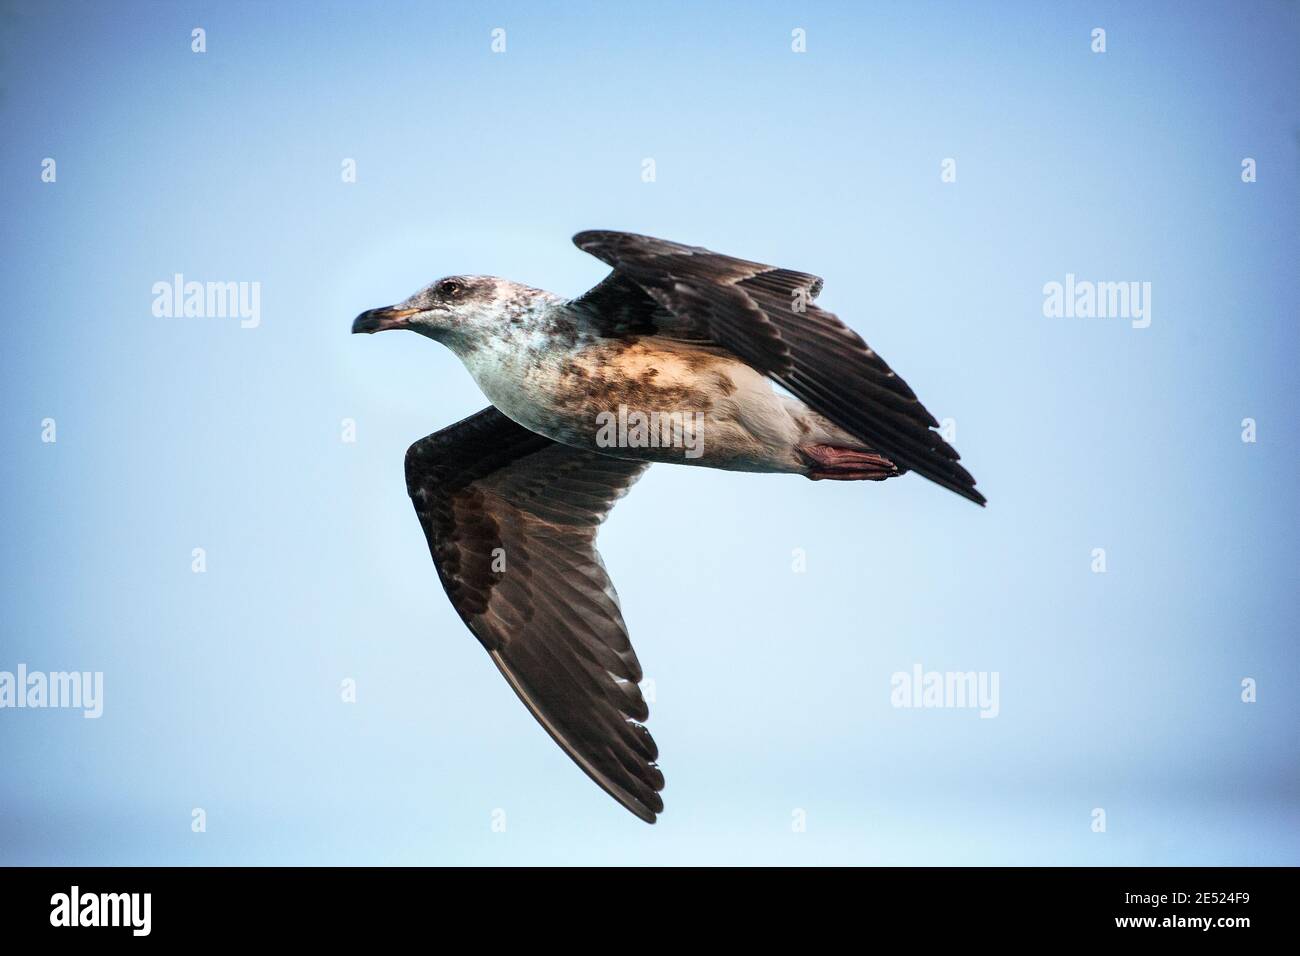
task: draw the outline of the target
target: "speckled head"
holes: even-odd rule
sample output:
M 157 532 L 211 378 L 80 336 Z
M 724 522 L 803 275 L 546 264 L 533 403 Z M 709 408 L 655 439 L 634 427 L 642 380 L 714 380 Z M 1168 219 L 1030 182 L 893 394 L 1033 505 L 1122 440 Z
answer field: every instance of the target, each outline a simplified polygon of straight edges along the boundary
M 352 325 L 352 333 L 370 333 L 392 329 L 409 329 L 454 347 L 472 346 L 488 338 L 497 337 L 557 298 L 549 293 L 505 279 L 489 276 L 451 276 L 437 280 L 396 305 L 369 310 L 358 315 Z

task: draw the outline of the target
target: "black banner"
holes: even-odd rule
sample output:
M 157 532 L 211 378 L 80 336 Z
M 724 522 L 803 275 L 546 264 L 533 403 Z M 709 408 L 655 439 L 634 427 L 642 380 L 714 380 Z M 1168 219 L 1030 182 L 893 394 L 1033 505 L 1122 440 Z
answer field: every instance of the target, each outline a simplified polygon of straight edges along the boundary
M 138 939 L 204 943 L 284 938 L 305 941 L 374 940 L 401 933 L 411 925 L 478 926 L 495 930 L 558 927 L 661 932 L 676 921 L 740 921 L 751 930 L 770 923 L 819 928 L 911 926 L 923 931 L 925 940 L 1109 937 L 1172 943 L 1209 938 L 1222 945 L 1281 933 L 1291 920 L 1282 911 L 1295 873 L 1286 869 L 1211 868 L 1091 869 L 847 869 L 795 872 L 770 870 L 586 870 L 366 868 L 13 868 L 0 870 L 0 915 L 9 941 L 39 936 L 51 942 L 74 933 L 80 944 Z

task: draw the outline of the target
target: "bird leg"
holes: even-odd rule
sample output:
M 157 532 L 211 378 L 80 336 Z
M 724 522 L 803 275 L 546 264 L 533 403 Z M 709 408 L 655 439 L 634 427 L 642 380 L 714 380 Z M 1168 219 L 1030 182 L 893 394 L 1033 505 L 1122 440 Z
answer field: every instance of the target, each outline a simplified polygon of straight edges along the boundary
M 812 480 L 826 479 L 848 481 L 860 480 L 881 481 L 904 473 L 891 460 L 877 453 L 848 449 L 822 444 L 798 445 L 797 450 L 808 466 L 805 476 Z

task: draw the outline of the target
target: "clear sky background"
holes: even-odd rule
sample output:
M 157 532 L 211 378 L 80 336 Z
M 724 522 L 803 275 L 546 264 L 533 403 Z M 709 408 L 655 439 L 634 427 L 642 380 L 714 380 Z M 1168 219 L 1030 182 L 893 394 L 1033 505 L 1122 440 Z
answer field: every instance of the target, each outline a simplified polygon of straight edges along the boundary
M 7 315 L 0 353 L 0 669 L 104 671 L 104 714 L 0 709 L 0 863 L 661 863 L 1300 864 L 1300 664 L 1297 653 L 1297 303 L 1300 299 L 1300 12 L 1293 2 L 1227 4 L 227 4 L 5 4 L 0 10 L 0 275 Z M 667 812 L 647 828 L 598 791 L 532 721 L 444 598 L 403 486 L 405 447 L 486 403 L 452 354 L 416 335 L 349 336 L 351 318 L 447 273 L 495 273 L 572 295 L 606 271 L 568 242 L 584 227 L 636 230 L 824 275 L 823 303 L 866 337 L 939 417 L 956 420 L 956 444 L 991 502 L 984 511 L 913 475 L 877 486 L 655 466 L 613 514 L 600 539 L 654 696 L 649 726 L 660 745 Z M 1000 714 L 892 708 L 889 677 L 914 667 L 1000 674 Z M 155 318 L 151 287 L 178 272 L 190 280 L 260 282 L 262 320 Z M 1043 285 L 1078 278 L 1152 283 L 1151 322 L 1043 317 Z M 1258 182 L 1242 183 L 1242 158 L 1257 160 Z M 192 28 L 206 29 L 207 53 L 191 52 Z M 41 442 L 42 419 L 57 420 L 57 443 Z M 191 573 L 193 548 L 206 549 L 207 573 Z M 1106 29 L 1106 53 L 1090 51 L 1092 28 Z M 1257 681 L 1258 702 L 1241 702 L 1243 678 Z M 43 158 L 57 160 L 57 182 L 41 182 Z M 791 52 L 793 29 L 806 29 L 807 53 Z M 191 832 L 192 809 L 206 810 L 207 832 Z

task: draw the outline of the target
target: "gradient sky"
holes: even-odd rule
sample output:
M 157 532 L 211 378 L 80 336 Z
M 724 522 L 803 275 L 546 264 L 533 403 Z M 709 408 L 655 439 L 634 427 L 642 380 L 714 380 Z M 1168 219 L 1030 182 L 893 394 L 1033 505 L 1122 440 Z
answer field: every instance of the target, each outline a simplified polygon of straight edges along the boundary
M 0 175 L 6 327 L 0 358 L 1 669 L 104 671 L 104 714 L 0 709 L 0 863 L 431 863 L 1300 864 L 1300 662 L 1297 655 L 1297 303 L 1300 299 L 1300 13 L 1293 2 L 1233 4 L 387 4 L 5 4 L 0 10 Z M 406 445 L 486 404 L 452 354 L 417 335 L 349 336 L 350 319 L 446 273 L 493 273 L 574 295 L 605 274 L 568 239 L 584 227 L 641 231 L 824 275 L 823 303 L 866 337 L 939 417 L 956 420 L 956 444 L 991 502 L 984 511 L 913 475 L 880 486 L 655 466 L 611 516 L 600 542 L 654 695 L 649 726 L 660 746 L 667 812 L 648 828 L 600 793 L 531 720 L 444 598 L 403 486 Z M 891 707 L 890 675 L 913 668 L 999 673 L 1000 715 Z M 1066 277 L 1152 283 L 1152 322 L 1043 317 L 1043 286 Z M 153 316 L 151 287 L 178 272 L 193 280 L 260 282 L 262 322 Z M 206 29 L 207 53 L 191 53 L 192 28 Z M 1090 51 L 1092 28 L 1107 30 L 1107 52 Z M 191 573 L 193 548 L 207 550 L 207 573 Z M 1256 159 L 1258 182 L 1242 183 L 1242 158 Z M 807 53 L 791 52 L 792 29 L 807 30 Z M 42 419 L 57 420 L 57 443 L 41 442 Z M 1241 702 L 1242 678 L 1257 681 L 1258 701 Z M 506 53 L 489 50 L 494 27 L 506 29 Z M 43 158 L 57 160 L 57 182 L 41 182 Z M 207 811 L 207 832 L 190 831 L 194 807 Z M 357 442 L 340 441 L 342 419 L 356 421 Z

